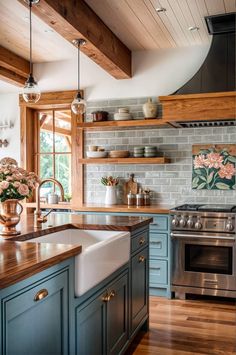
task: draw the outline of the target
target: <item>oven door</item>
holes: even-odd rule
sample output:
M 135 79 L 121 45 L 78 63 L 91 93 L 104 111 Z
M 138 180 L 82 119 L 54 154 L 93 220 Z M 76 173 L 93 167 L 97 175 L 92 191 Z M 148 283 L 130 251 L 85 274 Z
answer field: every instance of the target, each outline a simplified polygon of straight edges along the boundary
M 236 290 L 236 281 L 235 238 L 231 235 L 219 235 L 207 233 L 187 234 L 180 232 L 171 232 L 173 255 L 173 261 L 172 284 L 178 286 L 186 286 L 230 290 Z

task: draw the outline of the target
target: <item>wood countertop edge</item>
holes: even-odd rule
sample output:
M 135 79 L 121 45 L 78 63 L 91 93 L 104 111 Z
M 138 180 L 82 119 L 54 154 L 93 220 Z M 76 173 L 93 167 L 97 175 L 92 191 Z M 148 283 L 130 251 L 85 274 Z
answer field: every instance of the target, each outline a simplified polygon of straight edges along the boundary
M 23 268 L 19 270 L 13 270 L 12 269 L 10 273 L 8 272 L 5 277 L 0 277 L 0 290 L 10 286 L 16 283 L 32 276 L 36 274 L 69 258 L 77 255 L 81 253 L 82 247 L 81 245 L 77 245 L 70 249 L 71 250 L 64 251 L 47 259 L 38 262 L 29 266 L 30 265 L 24 265 L 24 268 Z
M 169 214 L 172 207 L 168 207 L 156 205 L 144 206 L 136 207 L 138 206 L 117 205 L 112 206 L 96 205 L 88 205 L 84 204 L 83 206 L 72 206 L 71 209 L 75 211 L 88 212 L 107 212 L 120 213 L 118 212 L 125 213 L 137 213 L 156 214 Z

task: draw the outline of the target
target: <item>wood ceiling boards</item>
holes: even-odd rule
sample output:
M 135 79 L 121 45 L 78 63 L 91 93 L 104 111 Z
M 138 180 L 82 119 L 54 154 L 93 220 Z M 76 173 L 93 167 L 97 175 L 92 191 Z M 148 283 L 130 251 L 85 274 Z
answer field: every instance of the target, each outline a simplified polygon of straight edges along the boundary
M 205 44 L 210 42 L 211 38 L 208 34 L 205 23 L 204 16 L 236 11 L 236 4 L 235 0 L 118 0 L 85 0 L 111 30 L 132 50 L 153 50 L 163 48 L 178 47 Z M 197 26 L 200 30 L 191 32 L 187 29 L 191 26 Z M 166 8 L 166 12 L 157 13 L 156 9 L 161 7 Z

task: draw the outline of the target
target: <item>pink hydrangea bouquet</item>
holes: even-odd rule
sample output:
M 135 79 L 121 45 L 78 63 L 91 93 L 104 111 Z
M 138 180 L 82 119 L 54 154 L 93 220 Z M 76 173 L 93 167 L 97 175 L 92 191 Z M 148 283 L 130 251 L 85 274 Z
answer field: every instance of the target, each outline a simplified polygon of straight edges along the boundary
M 9 158 L 5 158 L 0 161 L 0 202 L 3 202 L 9 199 L 13 199 L 22 200 L 31 196 L 36 186 L 39 182 L 39 180 L 36 174 L 32 172 L 28 172 L 22 168 L 18 167 L 17 162 L 13 159 Z

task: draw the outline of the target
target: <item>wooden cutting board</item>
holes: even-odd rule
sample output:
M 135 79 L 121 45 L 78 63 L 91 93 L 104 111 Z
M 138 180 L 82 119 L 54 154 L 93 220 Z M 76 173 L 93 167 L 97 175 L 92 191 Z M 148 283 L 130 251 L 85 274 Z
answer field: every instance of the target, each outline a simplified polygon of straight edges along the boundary
M 124 198 L 123 196 L 123 201 L 126 205 L 128 203 L 127 196 L 131 190 L 132 194 L 137 194 L 138 190 L 138 183 L 134 181 L 134 174 L 130 174 L 129 180 L 128 181 L 124 183 L 123 188 Z

